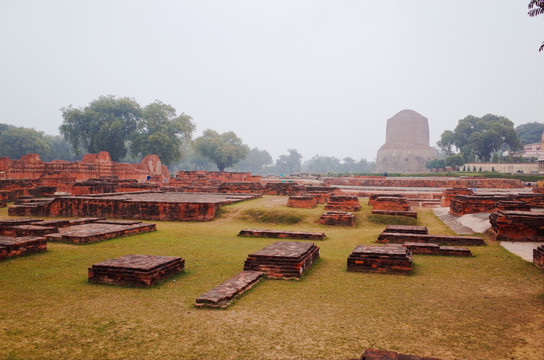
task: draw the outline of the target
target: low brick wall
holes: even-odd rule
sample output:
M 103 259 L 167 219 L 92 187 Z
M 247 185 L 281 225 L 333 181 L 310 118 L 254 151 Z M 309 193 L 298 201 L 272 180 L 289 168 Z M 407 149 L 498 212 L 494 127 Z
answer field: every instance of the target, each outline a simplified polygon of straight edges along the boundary
M 0 260 L 4 259 L 9 258 L 47 251 L 47 243 L 45 238 L 41 237 L 12 237 L 0 236 Z
M 184 270 L 185 260 L 179 257 L 165 256 L 141 255 L 127 255 L 119 258 L 112 259 L 92 265 L 88 270 L 88 280 L 90 283 L 115 285 L 127 285 L 139 287 L 150 287 L 156 283 L 164 280 Z
M 491 226 L 490 233 L 499 241 L 511 241 L 534 242 L 544 242 L 544 213 L 521 211 L 511 211 L 503 210 L 491 213 L 489 218 Z
M 372 272 L 379 273 L 402 274 L 410 274 L 412 270 L 412 258 L 410 250 L 401 246 L 388 245 L 384 246 L 358 245 L 349 256 L 347 260 L 347 271 L 356 272 Z
M 410 355 L 400 354 L 396 352 L 383 350 L 373 349 L 367 349 L 362 355 L 361 360 L 441 360 L 437 358 L 423 358 L 418 356 Z
M 328 200 L 324 208 L 325 210 L 346 211 L 352 212 L 360 210 L 361 206 L 359 200 L 356 196 L 342 195 L 331 195 Z
M 458 188 L 453 188 L 445 189 L 441 198 L 441 206 L 444 207 L 450 207 L 451 200 L 454 196 L 465 195 L 473 195 L 474 193 L 475 192 L 471 189 L 467 188 L 463 188 L 457 187 Z
M 286 196 L 299 195 L 307 191 L 306 190 L 305 186 L 297 183 L 271 182 L 266 184 L 264 190 L 264 194 L 269 195 L 281 195 Z
M 239 232 L 238 236 L 245 237 L 277 238 L 282 239 L 310 240 L 322 240 L 327 236 L 323 233 L 315 232 L 293 231 L 270 230 L 254 229 L 244 229 Z
M 410 211 L 411 207 L 406 198 L 402 197 L 394 197 L 380 196 L 375 199 L 373 203 L 373 210 L 401 211 Z
M 437 244 L 429 243 L 404 243 L 401 245 L 411 250 L 410 251 L 414 254 L 434 255 L 447 256 L 462 256 L 464 257 L 469 256 L 473 256 L 471 252 L 468 248 L 458 247 L 445 246 L 441 246 Z
M 457 187 L 472 188 L 497 188 L 506 189 L 523 188 L 523 184 L 520 180 L 508 179 L 473 177 L 454 178 L 432 177 L 375 177 L 354 176 L 354 177 L 325 178 L 321 181 L 327 185 L 348 186 L 386 187 L 414 187 L 437 188 L 453 188 Z
M 496 208 L 498 201 L 510 201 L 515 200 L 515 196 L 505 195 L 458 195 L 451 199 L 449 212 L 454 215 L 460 216 L 473 213 L 488 212 L 492 212 Z
M 353 213 L 342 211 L 329 211 L 323 213 L 320 218 L 320 224 L 326 225 L 345 226 L 354 226 L 355 222 L 355 217 Z
M 521 201 L 499 201 L 496 206 L 494 210 L 495 211 L 500 211 L 504 210 L 513 211 L 531 211 L 531 207 L 530 206 L 527 202 Z
M 382 232 L 379 236 L 376 242 L 381 243 L 396 243 L 400 244 L 405 243 L 432 243 L 440 245 L 463 246 L 481 246 L 486 244 L 482 238 L 469 236 L 450 236 L 438 235 L 420 234 L 398 233 L 392 233 Z
M 317 202 L 315 198 L 312 196 L 305 195 L 302 195 L 298 196 L 291 196 L 288 198 L 287 205 L 288 207 L 299 208 L 305 208 L 309 209 L 314 208 L 317 206 Z
M 402 225 L 387 225 L 383 231 L 383 232 L 390 233 L 400 233 L 421 234 L 428 234 L 428 228 L 425 226 Z
M 369 198 L 368 205 L 373 206 L 377 198 L 382 197 L 390 197 L 401 198 L 406 197 L 402 194 L 395 194 L 377 193 L 373 193 L 368 196 Z
M 544 208 L 544 193 L 538 194 L 539 193 L 534 193 L 532 194 L 518 194 L 515 198 L 516 200 L 526 202 L 530 207 L 539 208 Z
M 409 217 L 418 219 L 417 218 L 417 212 L 415 211 L 403 211 L 383 210 L 372 210 L 372 214 L 377 215 L 401 216 Z
M 218 188 L 218 193 L 250 193 L 263 194 L 264 188 L 260 182 L 253 181 L 235 182 L 223 182 Z
M 541 269 L 544 269 L 544 245 L 542 245 L 537 248 L 533 250 L 533 261 L 534 265 Z

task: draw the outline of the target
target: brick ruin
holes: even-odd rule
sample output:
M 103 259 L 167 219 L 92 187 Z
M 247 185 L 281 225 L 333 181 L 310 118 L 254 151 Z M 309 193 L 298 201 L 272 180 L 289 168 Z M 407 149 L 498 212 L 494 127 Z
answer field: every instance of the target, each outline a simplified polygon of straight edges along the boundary
M 288 208 L 289 207 L 298 208 L 305 208 L 309 209 L 314 208 L 317 206 L 317 202 L 315 197 L 314 196 L 306 195 L 300 195 L 298 196 L 289 196 L 287 203 Z
M 45 202 L 14 205 L 7 210 L 10 216 L 48 216 L 81 217 L 89 216 L 98 217 L 111 217 L 125 219 L 156 220 L 169 221 L 208 221 L 214 219 L 217 209 L 223 205 L 254 198 L 257 196 L 250 194 L 203 194 L 181 193 L 146 192 L 137 193 L 133 192 L 90 196 L 71 196 L 55 198 Z
M 401 245 L 411 250 L 412 254 L 448 256 L 460 256 L 464 257 L 473 256 L 472 252 L 467 248 L 461 247 L 445 246 L 441 246 L 437 244 L 431 243 L 414 243 L 406 242 Z
M 412 271 L 412 259 L 411 252 L 408 248 L 398 245 L 372 246 L 374 245 L 358 245 L 349 256 L 347 260 L 347 271 L 354 272 L 371 272 L 378 273 L 401 274 L 410 274 Z
M 509 179 L 474 177 L 449 178 L 441 177 L 427 177 L 423 178 L 407 177 L 360 176 L 351 176 L 349 177 L 343 177 L 323 178 L 322 180 L 325 185 L 336 186 L 380 187 L 389 187 L 434 188 L 484 188 L 507 189 L 513 189 L 524 188 L 523 183 L 519 180 Z
M 486 245 L 483 239 L 479 237 L 467 236 L 455 236 L 433 235 L 428 234 L 427 227 L 415 226 L 388 225 L 377 238 L 376 243 L 383 243 L 387 244 L 392 243 L 396 244 L 415 243 L 421 243 L 434 244 L 442 246 L 477 246 Z
M 184 270 L 185 260 L 179 257 L 165 256 L 141 255 L 127 255 L 121 257 L 104 261 L 93 265 L 88 270 L 88 282 L 96 284 L 119 285 L 126 285 L 140 287 L 150 287 L 158 282 L 162 281 Z
M 456 187 L 456 188 L 445 189 L 443 193 L 443 195 L 441 199 L 441 206 L 446 207 L 450 207 L 451 201 L 451 200 L 454 196 L 463 195 L 472 195 L 475 193 L 472 189 L 460 187 Z
M 489 217 L 491 226 L 489 231 L 497 241 L 514 241 L 537 242 L 544 242 L 544 212 L 516 211 L 501 210 L 492 212 Z
M 411 355 L 401 354 L 393 351 L 389 351 L 376 349 L 366 349 L 359 360 L 441 360 L 437 358 L 422 357 Z
M 44 237 L 16 237 L 0 236 L 0 260 L 20 256 L 43 252 L 47 251 L 47 243 Z
M 344 195 L 331 195 L 328 200 L 327 203 L 324 207 L 325 210 L 342 211 L 346 211 L 351 212 L 360 211 L 361 207 L 359 200 L 356 196 Z
M 244 265 L 244 270 L 261 271 L 265 273 L 267 278 L 278 279 L 298 279 L 311 267 L 313 263 L 319 256 L 319 247 L 312 243 L 293 242 L 279 241 L 267 246 L 261 250 L 248 255 Z
M 534 265 L 541 269 L 544 269 L 544 245 L 542 245 L 533 250 L 533 261 Z
M 495 208 L 492 210 L 497 211 L 505 210 L 514 211 L 531 211 L 531 207 L 530 206 L 527 202 L 521 201 L 498 201 Z
M 502 207 L 510 207 L 514 210 L 518 210 L 527 209 L 527 206 L 517 202 L 524 202 L 531 208 L 544 208 L 544 194 L 538 194 L 528 193 L 526 194 L 509 194 L 505 195 L 491 194 L 457 195 L 452 198 L 450 202 L 450 213 L 454 215 L 460 216 L 473 213 L 486 212 L 491 212 L 498 208 L 500 202 Z
M 354 226 L 355 222 L 355 216 L 353 213 L 344 211 L 330 211 L 322 213 L 319 223 L 325 225 L 344 226 Z
M 383 215 L 404 216 L 408 217 L 417 218 L 417 212 L 412 210 L 411 206 L 405 197 L 401 196 L 377 196 L 373 198 L 372 205 L 373 207 L 372 214 L 379 215 Z
M 251 229 L 244 229 L 239 232 L 238 236 L 243 237 L 249 237 L 272 238 L 284 239 L 307 240 L 322 240 L 326 237 L 325 233 L 319 232 L 293 231 L 273 230 Z

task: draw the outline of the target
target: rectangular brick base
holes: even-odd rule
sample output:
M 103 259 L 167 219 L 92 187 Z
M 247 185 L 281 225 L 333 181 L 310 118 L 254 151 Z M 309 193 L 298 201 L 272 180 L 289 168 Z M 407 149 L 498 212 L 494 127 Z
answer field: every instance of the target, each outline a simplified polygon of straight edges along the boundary
M 0 260 L 12 257 L 20 256 L 29 254 L 34 253 L 43 252 L 47 250 L 47 243 L 44 237 L 10 237 L 0 236 Z
M 287 239 L 310 240 L 322 240 L 327 236 L 323 233 L 312 232 L 292 231 L 271 230 L 253 229 L 244 229 L 239 232 L 238 236 L 245 237 L 253 237 L 272 238 Z
M 376 242 L 381 243 L 394 243 L 398 244 L 407 243 L 429 243 L 441 245 L 456 246 L 479 246 L 486 245 L 483 239 L 479 237 L 467 236 L 451 236 L 437 235 L 421 234 L 399 233 L 394 233 L 382 232 L 379 236 Z
M 242 271 L 215 288 L 203 294 L 198 298 L 196 300 L 195 307 L 226 308 L 235 298 L 251 288 L 260 281 L 265 274 L 259 271 Z
M 374 246 L 368 245 L 358 245 L 349 256 L 347 260 L 347 270 L 354 272 L 371 272 L 380 273 L 403 274 L 410 274 L 412 270 L 412 258 L 410 250 L 399 245 Z
M 185 260 L 179 257 L 144 255 L 127 255 L 121 257 L 104 261 L 93 265 L 88 270 L 88 279 L 89 283 L 120 285 L 127 285 L 141 287 L 149 287 L 156 283 L 184 270 Z
M 146 232 L 156 231 L 156 225 L 154 224 L 141 223 L 139 222 L 128 224 L 124 222 L 104 221 L 100 222 L 83 223 L 85 224 L 59 228 L 59 232 L 57 233 L 46 235 L 47 241 L 58 242 L 67 242 L 75 244 L 85 244 L 109 239 L 117 237 L 128 236 Z

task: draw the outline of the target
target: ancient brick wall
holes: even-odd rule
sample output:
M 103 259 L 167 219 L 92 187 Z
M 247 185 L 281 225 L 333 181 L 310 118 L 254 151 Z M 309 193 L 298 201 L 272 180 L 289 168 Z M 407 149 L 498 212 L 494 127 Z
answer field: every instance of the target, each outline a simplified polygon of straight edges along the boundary
M 355 223 L 355 217 L 353 213 L 342 211 L 329 211 L 323 213 L 320 218 L 320 224 L 326 225 L 345 226 L 353 226 Z
M 310 209 L 316 207 L 317 203 L 316 199 L 312 196 L 305 196 L 301 195 L 299 196 L 291 196 L 288 198 L 287 205 L 288 207 L 299 208 L 306 208 Z
M 493 211 L 496 207 L 499 201 L 510 201 L 515 200 L 515 197 L 510 195 L 459 195 L 453 197 L 450 202 L 450 213 L 459 216 L 467 214 Z
M 542 245 L 535 249 L 533 251 L 533 261 L 534 265 L 541 269 L 544 269 L 544 245 Z
M 231 181 L 227 182 L 223 182 L 218 188 L 218 193 L 254 193 L 261 194 L 264 192 L 264 188 L 260 182 L 252 181 Z
M 328 200 L 324 208 L 326 210 L 349 211 L 359 211 L 361 207 L 359 200 L 356 196 L 342 195 L 331 195 Z
M 375 199 L 373 203 L 373 210 L 378 210 L 399 211 L 410 211 L 411 207 L 406 198 L 402 197 L 390 197 L 380 196 Z
M 363 177 L 355 176 L 353 177 L 323 178 L 323 182 L 328 185 L 368 186 L 369 187 L 403 187 L 454 188 L 458 187 L 469 188 L 502 188 L 506 189 L 517 188 L 523 188 L 523 184 L 520 180 L 508 179 L 500 179 L 476 177 L 456 178 L 452 178 L 424 177 L 420 178 L 380 177 Z
M 461 195 L 473 195 L 474 191 L 471 189 L 467 188 L 457 187 L 458 188 L 445 189 L 443 193 L 443 195 L 441 199 L 441 206 L 446 207 L 450 207 L 451 200 L 454 196 Z
M 269 195 L 281 195 L 286 196 L 299 195 L 306 191 L 305 186 L 297 183 L 270 182 L 265 185 L 264 194 Z
M 521 211 L 511 211 L 503 210 L 491 213 L 490 218 L 491 227 L 490 232 L 498 241 L 514 241 L 537 242 L 544 242 L 544 213 Z

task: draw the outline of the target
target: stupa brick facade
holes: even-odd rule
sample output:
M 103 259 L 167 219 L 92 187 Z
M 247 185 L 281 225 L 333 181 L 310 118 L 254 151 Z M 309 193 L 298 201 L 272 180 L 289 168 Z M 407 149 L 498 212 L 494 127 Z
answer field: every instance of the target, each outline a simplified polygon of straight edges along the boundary
M 385 144 L 378 150 L 377 155 L 376 164 L 378 172 L 427 172 L 426 163 L 438 156 L 438 152 L 429 145 L 429 128 L 428 119 L 412 110 L 402 110 L 387 121 Z

